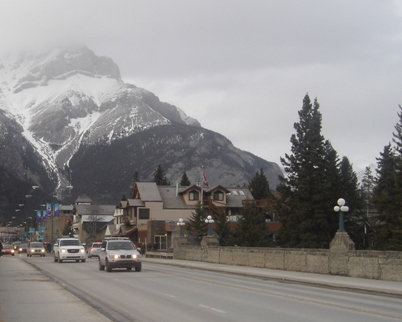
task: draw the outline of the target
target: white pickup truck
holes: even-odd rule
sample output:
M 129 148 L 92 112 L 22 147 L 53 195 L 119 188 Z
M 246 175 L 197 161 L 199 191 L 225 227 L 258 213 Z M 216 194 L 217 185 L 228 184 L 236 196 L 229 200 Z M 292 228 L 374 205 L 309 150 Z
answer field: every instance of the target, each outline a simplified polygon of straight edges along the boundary
M 85 249 L 81 243 L 77 238 L 67 237 L 69 238 L 59 238 L 56 242 L 53 247 L 54 257 L 54 261 L 60 263 L 66 260 L 74 260 L 77 262 L 81 261 L 84 262 L 86 261 L 86 254 Z

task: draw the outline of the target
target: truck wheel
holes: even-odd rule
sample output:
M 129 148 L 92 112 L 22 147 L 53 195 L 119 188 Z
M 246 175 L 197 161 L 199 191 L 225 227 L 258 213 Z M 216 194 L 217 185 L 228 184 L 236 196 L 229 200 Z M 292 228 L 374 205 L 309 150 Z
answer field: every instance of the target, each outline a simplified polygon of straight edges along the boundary
M 58 263 L 62 263 L 62 260 L 60 259 L 60 255 L 59 253 L 58 259 Z
M 130 267 L 125 268 L 128 270 L 126 271 L 132 271 L 132 268 Z
M 137 272 L 141 272 L 142 267 L 140 266 L 136 267 L 135 268 L 136 273 Z
M 104 269 L 105 271 L 105 266 L 100 264 L 102 263 L 99 261 L 99 270 L 103 271 Z
M 111 266 L 108 262 L 107 259 L 105 265 L 106 263 L 106 270 L 107 272 L 111 272 L 112 271 L 112 267 Z
M 58 261 L 55 255 L 54 257 L 54 262 L 57 262 Z

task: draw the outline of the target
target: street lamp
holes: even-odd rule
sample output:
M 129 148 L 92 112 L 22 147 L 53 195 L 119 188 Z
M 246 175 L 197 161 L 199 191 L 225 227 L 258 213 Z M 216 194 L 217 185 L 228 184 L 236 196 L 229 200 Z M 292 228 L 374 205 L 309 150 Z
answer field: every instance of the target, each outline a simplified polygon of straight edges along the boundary
M 183 218 L 179 218 L 179 221 L 177 223 L 177 227 L 178 225 L 180 229 L 179 233 L 179 237 L 184 237 L 183 231 L 183 227 L 185 224 Z
M 350 211 L 348 206 L 345 206 L 345 201 L 343 198 L 339 198 L 337 201 L 337 206 L 334 207 L 334 211 L 337 212 L 339 212 L 339 225 L 338 232 L 345 232 L 344 225 L 344 220 L 343 213 Z
M 212 236 L 212 229 L 211 224 L 214 223 L 214 219 L 213 221 L 212 216 L 208 215 L 206 219 L 205 218 L 205 223 L 209 224 L 208 225 L 208 229 L 207 236 Z

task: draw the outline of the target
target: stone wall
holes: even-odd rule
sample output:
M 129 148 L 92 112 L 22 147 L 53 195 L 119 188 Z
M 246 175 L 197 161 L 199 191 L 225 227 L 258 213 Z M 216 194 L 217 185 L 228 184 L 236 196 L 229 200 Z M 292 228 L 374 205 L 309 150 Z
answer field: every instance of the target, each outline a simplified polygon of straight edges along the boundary
M 340 275 L 354 277 L 385 280 L 402 281 L 402 252 L 384 251 L 361 251 L 352 249 L 347 245 L 343 247 L 334 246 L 330 249 L 304 249 L 270 248 L 228 247 L 222 247 L 205 243 L 201 246 L 195 246 L 180 244 L 174 248 L 174 258 L 185 260 L 202 261 L 221 264 L 250 266 L 263 268 L 304 272 L 324 274 Z

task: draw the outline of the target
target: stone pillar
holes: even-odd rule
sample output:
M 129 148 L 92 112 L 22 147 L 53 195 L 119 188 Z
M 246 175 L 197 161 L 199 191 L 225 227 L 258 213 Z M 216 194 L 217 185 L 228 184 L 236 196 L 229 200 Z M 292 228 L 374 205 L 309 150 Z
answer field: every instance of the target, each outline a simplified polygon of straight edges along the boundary
M 349 251 L 352 251 L 356 248 L 354 243 L 346 232 L 337 232 L 330 244 L 329 259 L 329 273 L 336 275 L 343 275 L 348 276 L 348 269 Z
M 203 237 L 201 241 L 201 261 L 208 261 L 208 247 L 215 247 L 219 246 L 219 242 L 217 238 L 214 236 L 207 236 L 203 236 Z
M 182 246 L 184 246 L 188 244 L 188 241 L 186 237 L 182 237 L 178 236 L 173 238 L 173 258 L 180 259 L 181 259 L 180 253 L 181 251 Z

